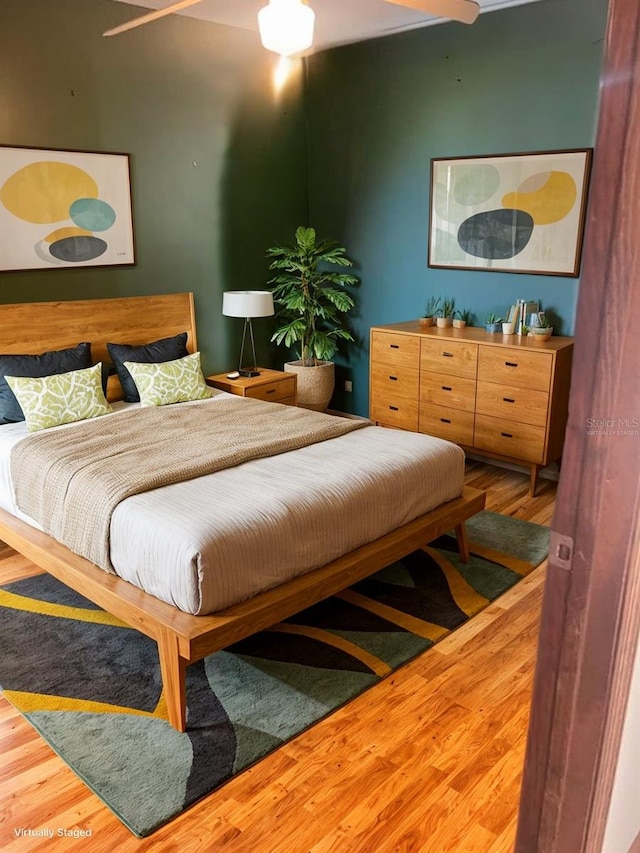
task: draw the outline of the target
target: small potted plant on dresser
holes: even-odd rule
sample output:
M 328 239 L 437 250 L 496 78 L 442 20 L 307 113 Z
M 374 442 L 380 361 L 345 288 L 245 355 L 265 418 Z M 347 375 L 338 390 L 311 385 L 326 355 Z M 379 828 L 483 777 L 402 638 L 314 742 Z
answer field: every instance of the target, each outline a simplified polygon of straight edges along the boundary
M 441 328 L 449 327 L 452 325 L 455 305 L 455 300 L 444 299 L 442 305 L 438 310 L 436 318 L 436 325 Z
M 335 365 L 331 360 L 338 348 L 338 340 L 354 340 L 343 318 L 354 306 L 354 299 L 345 289 L 359 285 L 359 279 L 335 267 L 350 267 L 354 264 L 345 254 L 346 250 L 335 241 L 327 239 L 317 241 L 315 228 L 301 226 L 295 231 L 295 244 L 277 245 L 268 249 L 267 256 L 272 259 L 269 268 L 278 272 L 268 283 L 272 286 L 274 302 L 279 306 L 277 315 L 282 324 L 270 339 L 289 348 L 297 344 L 299 359 L 284 364 L 284 372 L 297 373 L 297 405 L 303 407 L 323 412 L 329 404 L 335 385 Z
M 463 329 L 469 322 L 470 324 L 472 315 L 470 311 L 466 310 L 455 310 L 452 323 L 454 328 Z
M 541 343 L 549 340 L 553 332 L 553 328 L 550 322 L 542 311 L 539 315 L 539 322 L 537 326 L 532 326 L 530 331 L 533 336 L 535 343 Z
M 501 325 L 501 321 L 499 317 L 493 313 L 490 313 L 487 317 L 485 323 L 485 328 L 487 332 L 492 333 L 496 333 L 500 331 Z
M 419 320 L 419 322 L 422 327 L 429 327 L 433 325 L 435 317 L 439 307 L 440 299 L 432 296 L 426 303 L 424 315 Z

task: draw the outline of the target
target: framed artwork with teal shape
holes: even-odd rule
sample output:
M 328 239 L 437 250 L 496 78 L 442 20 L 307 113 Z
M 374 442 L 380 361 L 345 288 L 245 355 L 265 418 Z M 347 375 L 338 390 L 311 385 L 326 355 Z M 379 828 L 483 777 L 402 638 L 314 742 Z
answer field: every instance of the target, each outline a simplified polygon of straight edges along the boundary
M 581 149 L 447 159 L 434 157 L 431 163 L 430 219 L 428 261 L 429 267 L 566 276 L 579 276 L 592 149 Z
M 129 158 L 128 154 L 43 149 L 0 145 L 0 271 L 7 271 L 126 265 L 135 265 L 135 251 Z

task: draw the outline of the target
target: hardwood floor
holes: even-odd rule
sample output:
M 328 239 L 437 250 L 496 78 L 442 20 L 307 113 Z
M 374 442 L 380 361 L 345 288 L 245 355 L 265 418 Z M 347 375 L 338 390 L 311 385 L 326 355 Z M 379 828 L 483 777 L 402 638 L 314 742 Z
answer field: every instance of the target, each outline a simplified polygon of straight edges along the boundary
M 543 565 L 450 637 L 224 786 L 147 839 L 136 839 L 86 787 L 4 699 L 0 699 L 0 847 L 7 853 L 34 851 L 92 851 L 209 853 L 213 850 L 246 853 L 389 853 L 396 851 L 440 853 L 508 853 L 513 846 L 544 576 Z M 466 483 L 488 491 L 487 509 L 543 524 L 550 524 L 556 492 L 555 484 L 542 479 L 536 498 L 527 497 L 529 476 L 470 461 Z M 34 572 L 28 561 L 0 546 L 0 583 Z M 91 837 L 16 837 L 16 829 L 91 829 Z

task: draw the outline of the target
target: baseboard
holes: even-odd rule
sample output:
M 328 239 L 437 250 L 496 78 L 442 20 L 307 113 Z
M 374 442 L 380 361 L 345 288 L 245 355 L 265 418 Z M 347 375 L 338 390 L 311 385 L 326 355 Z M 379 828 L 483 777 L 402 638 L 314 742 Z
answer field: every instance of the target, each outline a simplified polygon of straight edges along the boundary
M 532 470 L 527 466 L 522 466 L 515 463 L 511 463 L 506 461 L 484 456 L 478 453 L 472 453 L 466 452 L 466 458 L 506 469 L 523 473 L 529 476 Z M 559 470 L 557 464 L 553 464 L 541 470 L 539 474 L 539 478 L 545 479 L 557 482 L 559 479 Z
M 332 415 L 349 419 L 359 420 L 364 421 L 373 425 L 375 423 L 371 419 L 353 414 L 340 411 L 336 410 L 327 409 L 325 413 Z

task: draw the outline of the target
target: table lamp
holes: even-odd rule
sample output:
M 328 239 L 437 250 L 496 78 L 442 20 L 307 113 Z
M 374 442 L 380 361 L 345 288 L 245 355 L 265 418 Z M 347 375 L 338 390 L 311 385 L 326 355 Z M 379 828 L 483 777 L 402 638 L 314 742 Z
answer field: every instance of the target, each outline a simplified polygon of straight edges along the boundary
M 257 365 L 254 338 L 252 326 L 252 318 L 272 316 L 275 312 L 272 293 L 268 291 L 228 291 L 223 293 L 223 300 L 222 313 L 226 316 L 245 318 L 238 368 L 238 373 L 244 377 L 252 377 L 260 375 Z M 251 343 L 253 367 L 243 367 L 244 351 L 247 333 L 248 331 Z

